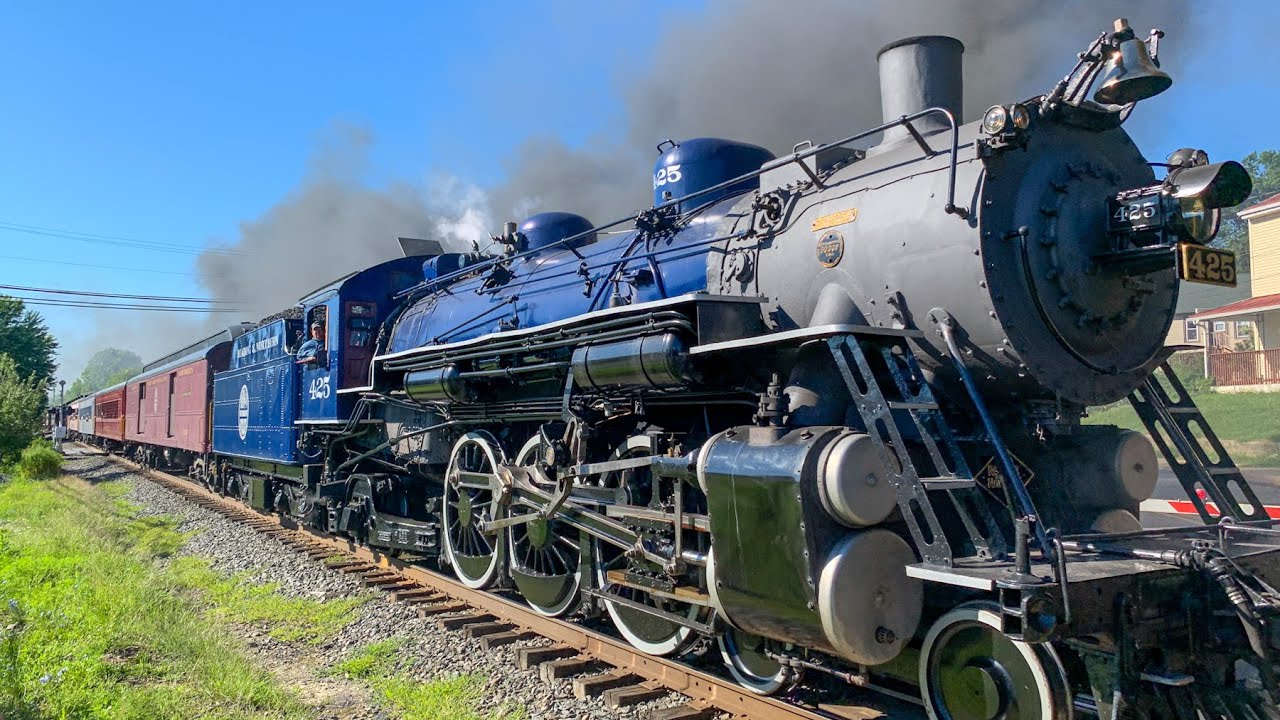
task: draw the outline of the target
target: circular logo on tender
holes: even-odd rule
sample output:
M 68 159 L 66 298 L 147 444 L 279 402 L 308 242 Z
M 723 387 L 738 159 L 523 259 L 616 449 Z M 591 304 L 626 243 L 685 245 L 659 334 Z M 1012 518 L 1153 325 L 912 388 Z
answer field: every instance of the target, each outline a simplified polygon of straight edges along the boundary
M 249 393 L 247 384 L 242 386 L 239 396 L 238 411 L 238 433 L 239 437 L 242 441 L 246 439 L 248 431 L 249 419 Z
M 816 257 L 824 267 L 831 268 L 839 264 L 843 256 L 844 250 L 844 240 L 842 234 L 836 231 L 831 231 L 822 235 L 816 244 Z

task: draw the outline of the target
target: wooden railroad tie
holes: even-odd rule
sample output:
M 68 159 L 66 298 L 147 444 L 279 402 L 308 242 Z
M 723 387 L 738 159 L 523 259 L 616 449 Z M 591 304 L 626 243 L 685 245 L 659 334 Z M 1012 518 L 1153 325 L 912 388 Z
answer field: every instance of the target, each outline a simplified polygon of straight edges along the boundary
M 446 631 L 451 631 L 459 629 L 466 625 L 494 620 L 494 616 L 488 613 L 482 612 L 473 612 L 462 615 L 447 618 L 443 618 L 437 621 L 438 629 Z
M 672 707 L 656 709 L 650 713 L 649 720 L 714 720 L 719 714 L 716 710 L 699 701 L 694 701 L 685 704 Z
M 457 612 L 467 609 L 470 606 L 460 603 L 446 603 L 435 605 L 424 605 L 416 607 L 416 611 L 419 617 L 424 619 L 436 615 Z
M 631 706 L 658 699 L 666 696 L 668 691 L 655 681 L 647 681 L 634 685 L 614 688 L 604 691 L 603 698 L 606 707 L 610 709 L 617 709 Z
M 571 657 L 579 653 L 578 649 L 565 645 L 558 645 L 520 648 L 516 650 L 516 661 L 519 668 L 523 670 L 528 670 L 543 663 L 553 660 Z
M 572 682 L 574 696 L 580 700 L 598 696 L 610 689 L 633 686 L 641 682 L 641 678 L 633 673 L 623 670 L 615 670 L 601 674 L 574 678 Z
M 514 643 L 537 638 L 539 634 L 529 631 L 511 631 L 507 632 L 500 632 L 482 637 L 480 641 L 483 649 L 491 652 Z
M 436 603 L 444 602 L 449 600 L 448 596 L 434 593 L 430 595 L 412 596 L 397 601 L 414 607 Z M 413 592 L 412 590 L 407 592 Z
M 579 655 L 579 656 L 557 659 L 544 662 L 539 666 L 539 676 L 545 682 L 551 683 L 557 680 L 599 671 L 603 667 L 599 661 L 594 658 Z
M 439 596 L 439 593 L 432 589 L 421 587 L 398 589 L 391 592 L 388 597 L 389 601 L 394 602 L 415 600 L 424 601 L 428 598 Z
M 366 586 L 383 586 L 400 582 L 400 577 L 393 574 L 370 574 L 361 577 L 361 583 Z
M 461 629 L 465 637 L 474 639 L 505 632 L 511 630 L 514 626 L 508 623 L 497 621 L 490 622 L 482 622 L 465 625 Z
M 380 589 L 392 595 L 398 592 L 408 591 L 420 587 L 415 581 L 401 577 L 398 582 L 382 586 Z

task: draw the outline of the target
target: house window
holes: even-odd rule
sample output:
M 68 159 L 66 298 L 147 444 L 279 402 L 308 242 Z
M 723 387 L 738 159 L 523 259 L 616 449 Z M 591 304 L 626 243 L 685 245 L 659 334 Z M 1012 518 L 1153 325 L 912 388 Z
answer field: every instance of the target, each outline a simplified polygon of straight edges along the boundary
M 1199 338 L 1199 324 L 1194 320 L 1189 318 L 1185 320 L 1184 337 L 1187 342 L 1198 342 Z
M 1221 332 L 1225 332 L 1227 328 L 1226 325 L 1226 321 L 1214 321 L 1213 326 L 1213 331 L 1216 333 Z
M 1248 321 L 1236 321 L 1234 325 L 1234 330 L 1236 338 L 1248 338 L 1251 334 L 1251 323 Z

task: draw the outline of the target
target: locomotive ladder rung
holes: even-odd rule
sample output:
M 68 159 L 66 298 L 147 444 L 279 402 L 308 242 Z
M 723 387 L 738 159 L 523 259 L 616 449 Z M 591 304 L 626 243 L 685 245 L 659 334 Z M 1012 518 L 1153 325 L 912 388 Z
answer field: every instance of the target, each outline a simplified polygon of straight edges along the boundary
M 1269 516 L 1266 509 L 1202 414 L 1166 360 L 1127 398 L 1178 480 L 1204 523 L 1209 524 L 1218 522 L 1219 514 L 1210 512 L 1205 499 L 1214 504 L 1221 515 L 1237 521 L 1266 520 Z M 1164 387 L 1165 383 L 1179 399 L 1173 400 Z M 1206 444 L 1217 458 L 1216 462 L 1210 460 Z M 1203 441 L 1192 428 L 1192 422 L 1201 431 Z M 1208 498 L 1201 497 L 1201 489 Z M 1163 375 L 1164 385 L 1158 380 Z
M 979 491 L 949 427 L 905 337 L 849 334 L 832 337 L 827 343 L 857 410 L 869 434 L 883 455 L 898 457 L 901 469 L 897 474 L 898 502 L 924 563 L 936 566 L 951 566 L 955 554 L 934 509 L 930 495 L 937 491 L 946 495 L 971 542 L 973 555 L 981 557 L 1001 556 L 1005 550 L 1003 536 L 982 497 L 970 497 Z M 920 460 L 933 466 L 933 474 L 922 478 L 910 451 L 903 439 L 905 434 L 918 439 L 928 455 Z M 869 357 L 877 357 L 893 382 L 881 383 Z
M 969 479 L 945 477 L 937 477 L 935 478 L 921 478 L 920 480 L 923 486 L 928 490 L 959 490 L 973 488 L 976 484 L 973 479 Z
M 936 410 L 940 408 L 936 403 L 930 402 L 916 402 L 894 401 L 889 401 L 887 406 L 891 409 L 910 410 Z

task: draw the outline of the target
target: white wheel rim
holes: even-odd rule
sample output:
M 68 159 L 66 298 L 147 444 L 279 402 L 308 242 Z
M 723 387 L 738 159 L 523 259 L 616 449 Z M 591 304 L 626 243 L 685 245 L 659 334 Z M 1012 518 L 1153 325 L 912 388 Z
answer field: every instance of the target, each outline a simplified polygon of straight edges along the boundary
M 945 614 L 934 623 L 927 634 L 921 649 L 919 665 L 919 681 L 924 705 L 930 720 L 952 720 L 949 713 L 941 716 L 935 707 L 931 668 L 931 659 L 940 639 L 947 639 L 953 631 L 966 624 L 977 624 L 989 627 L 997 634 L 1001 633 L 1000 615 L 992 603 L 973 603 L 958 607 Z M 1039 716 L 1045 720 L 1071 720 L 1074 711 L 1068 696 L 1057 708 L 1054 700 L 1066 687 L 1055 688 L 1056 683 L 1051 679 L 1049 673 L 1057 673 L 1057 679 L 1065 679 L 1065 673 L 1055 651 L 1048 645 L 1032 645 L 1024 642 L 1009 640 L 1030 670 L 1040 699 Z
M 672 655 L 688 647 L 694 631 L 687 627 L 682 627 L 668 639 L 660 642 L 652 642 L 638 636 L 627 627 L 626 622 L 622 617 L 619 605 L 611 600 L 601 598 L 614 626 L 628 642 L 645 653 L 661 656 Z M 629 455 L 632 450 L 643 449 L 652 452 L 652 439 L 645 436 L 634 436 L 629 438 L 619 450 L 614 452 L 610 459 L 618 459 Z M 594 561 L 597 586 L 603 589 L 607 584 L 603 565 Z M 691 605 L 686 617 L 692 621 L 696 621 L 703 610 L 697 605 Z
M 561 601 L 552 606 L 543 606 L 535 604 L 527 598 L 524 598 L 527 605 L 538 614 L 549 617 L 561 617 L 576 607 L 580 599 L 580 591 L 582 579 L 580 570 L 574 576 L 571 589 Z M 522 465 L 529 464 L 541 445 L 541 438 L 536 434 L 526 442 L 517 455 L 515 464 Z M 516 548 L 516 532 L 507 532 L 508 556 L 512 561 L 508 570 L 514 579 L 517 575 L 514 571 L 514 559 L 517 555 Z
M 777 672 L 768 676 L 758 674 L 747 667 L 741 659 L 736 637 L 730 637 L 735 631 L 727 629 L 716 638 L 722 658 L 734 679 L 746 689 L 758 695 L 771 695 L 791 684 L 790 675 L 786 668 L 779 667 Z
M 452 451 L 446 477 L 446 486 L 444 500 L 442 507 L 442 525 L 445 556 L 459 581 L 471 589 L 485 589 L 492 586 L 497 580 L 501 572 L 506 553 L 506 544 L 501 531 L 491 544 L 494 549 L 492 559 L 482 574 L 470 578 L 460 568 L 451 535 L 450 527 L 454 519 L 448 499 L 448 478 L 453 473 L 459 452 L 468 444 L 474 443 L 481 447 L 488 462 L 494 470 L 505 460 L 500 445 L 488 432 L 476 431 L 465 435 L 456 442 Z

